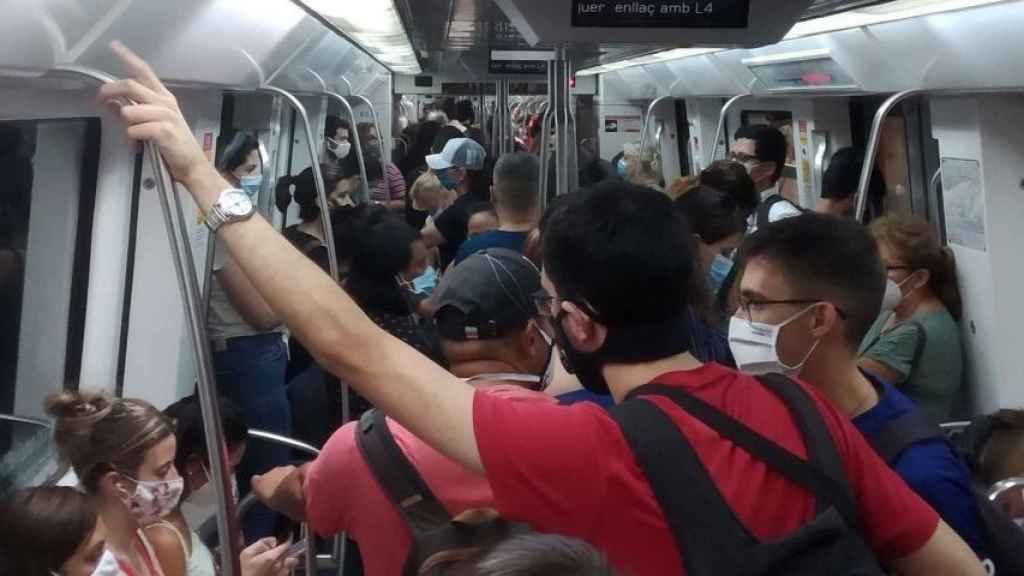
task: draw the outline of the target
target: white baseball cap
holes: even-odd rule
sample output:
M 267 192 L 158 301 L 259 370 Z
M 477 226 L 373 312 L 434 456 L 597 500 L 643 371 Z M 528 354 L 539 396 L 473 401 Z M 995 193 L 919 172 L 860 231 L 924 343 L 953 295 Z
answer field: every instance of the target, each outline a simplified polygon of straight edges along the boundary
M 470 138 L 455 138 L 448 141 L 440 154 L 434 154 L 426 156 L 425 161 L 430 169 L 436 171 L 457 167 L 474 171 L 481 170 L 485 163 L 486 153 L 482 146 Z

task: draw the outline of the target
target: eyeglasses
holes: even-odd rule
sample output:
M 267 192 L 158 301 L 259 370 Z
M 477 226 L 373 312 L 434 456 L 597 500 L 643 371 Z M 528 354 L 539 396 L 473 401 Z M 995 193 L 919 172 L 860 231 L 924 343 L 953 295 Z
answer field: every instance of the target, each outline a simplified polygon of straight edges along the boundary
M 765 307 L 775 305 L 808 305 L 823 303 L 830 304 L 836 311 L 840 318 L 844 320 L 848 318 L 848 314 L 834 304 L 824 299 L 795 299 L 773 300 L 749 300 L 741 297 L 739 301 L 739 307 L 743 314 L 741 317 L 749 322 L 753 322 L 753 312 L 763 312 Z
M 533 294 L 532 298 L 537 310 L 539 316 L 547 318 L 553 318 L 554 314 L 552 310 L 554 306 L 555 297 L 551 295 L 545 290 L 541 289 Z

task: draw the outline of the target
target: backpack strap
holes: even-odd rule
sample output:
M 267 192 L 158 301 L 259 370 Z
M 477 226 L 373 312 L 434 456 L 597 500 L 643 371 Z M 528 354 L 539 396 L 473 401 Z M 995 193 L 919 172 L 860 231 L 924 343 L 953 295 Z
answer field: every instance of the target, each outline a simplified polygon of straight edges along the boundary
M 620 403 L 609 411 L 618 424 L 672 531 L 681 561 L 688 574 L 737 573 L 745 560 L 733 553 L 734 548 L 724 543 L 746 542 L 752 544 L 756 542 L 729 507 L 691 445 L 672 420 L 654 404 L 643 399 L 636 399 Z
M 917 443 L 930 440 L 939 440 L 946 441 L 947 437 L 938 426 L 921 411 L 917 409 L 913 409 L 900 417 L 890 421 L 875 433 L 868 437 L 869 442 L 882 459 L 891 466 L 906 449 Z
M 825 465 L 834 468 L 840 457 L 823 457 L 821 453 L 832 439 L 814 406 L 796 384 L 785 378 L 766 380 L 765 385 L 781 396 L 786 403 L 803 433 L 810 433 L 814 438 L 805 438 L 810 462 L 806 461 L 695 396 L 679 388 L 658 384 L 651 384 L 635 389 L 626 399 L 642 395 L 658 395 L 668 397 L 692 416 L 698 419 L 721 435 L 793 482 L 807 489 L 819 498 L 819 509 L 822 501 L 827 502 L 836 508 L 848 526 L 854 529 L 860 528 L 857 510 L 848 488 L 838 480 L 846 475 L 832 476 L 839 471 L 831 470 L 827 473 L 819 467 Z M 797 394 L 802 394 L 807 405 L 800 405 Z M 808 422 L 801 419 L 814 417 L 818 422 Z M 783 396 L 778 390 L 790 389 Z
M 356 431 L 356 444 L 378 483 L 394 505 L 413 534 L 414 540 L 418 540 L 430 532 L 446 525 L 453 519 L 434 495 L 421 476 L 399 447 L 387 425 L 385 413 L 377 409 L 369 409 L 361 418 Z

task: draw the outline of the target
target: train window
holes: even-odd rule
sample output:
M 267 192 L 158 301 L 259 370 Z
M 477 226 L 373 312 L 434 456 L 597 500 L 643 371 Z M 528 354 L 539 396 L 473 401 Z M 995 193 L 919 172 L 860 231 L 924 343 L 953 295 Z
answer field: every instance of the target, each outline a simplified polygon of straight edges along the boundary
M 100 144 L 100 121 L 96 119 L 74 119 L 0 122 L 0 318 L 4 319 L 0 333 L 0 414 L 41 415 L 44 397 L 65 387 L 76 388 L 81 361 L 93 213 Z

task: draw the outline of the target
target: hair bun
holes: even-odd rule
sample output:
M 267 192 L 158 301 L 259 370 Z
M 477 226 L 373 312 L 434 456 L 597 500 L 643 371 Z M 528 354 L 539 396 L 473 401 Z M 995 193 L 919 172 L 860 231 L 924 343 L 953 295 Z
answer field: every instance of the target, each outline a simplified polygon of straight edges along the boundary
M 92 422 L 100 419 L 110 412 L 112 405 L 111 397 L 103 393 L 75 392 L 66 391 L 49 396 L 45 403 L 45 409 L 48 414 L 60 420 L 86 420 Z

